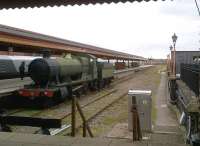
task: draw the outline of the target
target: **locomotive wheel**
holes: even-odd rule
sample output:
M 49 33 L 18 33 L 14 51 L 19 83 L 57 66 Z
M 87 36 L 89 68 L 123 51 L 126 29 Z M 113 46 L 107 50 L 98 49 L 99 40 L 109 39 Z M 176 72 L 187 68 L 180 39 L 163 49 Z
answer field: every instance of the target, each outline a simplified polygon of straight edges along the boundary
M 82 91 L 83 91 L 83 94 L 87 94 L 89 85 L 87 84 L 89 83 L 84 83 Z
M 109 87 L 110 85 L 110 79 L 105 79 L 105 87 Z
M 96 81 L 94 81 L 94 89 L 97 90 L 98 88 L 98 82 Z
M 109 79 L 108 81 L 108 85 L 109 87 L 111 83 L 111 79 Z
M 98 89 L 98 85 L 97 81 L 93 81 L 89 83 L 90 90 L 93 91 L 97 90 Z
M 108 87 L 109 81 L 108 80 L 110 79 L 105 79 L 104 83 L 105 81 L 105 87 Z
M 104 86 L 103 80 L 102 80 L 98 82 L 98 90 L 102 89 Z
M 106 84 L 106 81 L 104 80 L 102 80 L 102 88 L 105 88 Z

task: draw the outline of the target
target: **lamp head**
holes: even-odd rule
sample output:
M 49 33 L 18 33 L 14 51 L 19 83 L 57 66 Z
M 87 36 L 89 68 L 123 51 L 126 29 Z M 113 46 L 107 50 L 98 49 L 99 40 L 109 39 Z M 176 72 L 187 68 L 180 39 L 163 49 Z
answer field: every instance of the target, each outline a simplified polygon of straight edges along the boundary
M 178 38 L 176 34 L 174 33 L 173 37 L 172 35 L 172 40 L 174 44 L 176 43 L 177 39 Z

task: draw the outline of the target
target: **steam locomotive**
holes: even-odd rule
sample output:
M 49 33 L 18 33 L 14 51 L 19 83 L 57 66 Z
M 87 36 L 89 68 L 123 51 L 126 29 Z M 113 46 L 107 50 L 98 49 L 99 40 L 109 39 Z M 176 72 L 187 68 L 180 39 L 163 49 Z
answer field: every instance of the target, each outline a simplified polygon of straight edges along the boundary
M 62 57 L 49 58 L 51 57 L 38 58 L 31 61 L 28 68 L 28 73 L 33 82 L 32 84 L 24 86 L 24 88 L 18 91 L 20 96 L 32 99 L 53 99 L 62 101 L 68 98 L 72 95 L 73 88 L 77 86 L 82 85 L 84 90 L 91 89 L 98 89 L 110 84 L 114 76 L 113 75 L 114 69 L 113 64 L 105 62 L 98 62 L 96 57 L 88 54 L 68 54 Z

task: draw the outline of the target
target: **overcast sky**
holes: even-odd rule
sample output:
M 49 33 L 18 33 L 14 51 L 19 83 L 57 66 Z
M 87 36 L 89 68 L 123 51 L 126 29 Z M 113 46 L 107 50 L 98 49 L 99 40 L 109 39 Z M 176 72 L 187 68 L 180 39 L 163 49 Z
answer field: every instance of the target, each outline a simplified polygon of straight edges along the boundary
M 173 1 L 169 0 L 163 1 L 159 0 L 158 2 L 143 2 L 139 3 L 137 2 L 121 4 L 123 3 L 116 4 L 90 5 L 53 7 L 28 9 L 0 10 L 0 23 L 11 26 L 25 29 L 70 40 L 115 50 L 129 53 L 146 57 L 161 58 L 166 58 L 166 56 L 169 52 L 169 47 L 172 43 L 171 37 L 175 31 L 178 37 L 177 44 L 177 50 L 198 50 L 200 47 L 200 16 L 198 16 L 197 9 L 193 0 L 175 0 Z M 198 1 L 200 6 L 200 0 L 196 0 Z

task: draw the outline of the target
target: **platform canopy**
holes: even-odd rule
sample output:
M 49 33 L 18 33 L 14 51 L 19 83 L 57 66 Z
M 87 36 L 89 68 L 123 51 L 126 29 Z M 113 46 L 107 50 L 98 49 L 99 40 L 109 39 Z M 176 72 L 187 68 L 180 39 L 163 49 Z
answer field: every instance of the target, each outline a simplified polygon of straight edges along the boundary
M 0 0 L 0 9 L 19 8 L 27 8 L 32 7 L 30 8 L 39 7 L 44 7 L 51 6 L 49 7 L 58 6 L 76 5 L 80 5 L 85 4 L 83 5 L 93 4 L 114 3 L 122 2 L 123 3 L 128 2 L 132 2 L 136 1 L 139 2 L 146 1 L 144 2 L 153 1 L 159 1 L 157 0 Z M 163 1 L 165 0 L 161 0 Z
M 90 54 L 96 56 L 100 58 L 109 59 L 130 60 L 139 60 L 143 61 L 148 60 L 140 56 L 138 56 L 126 53 L 112 50 L 94 46 L 77 42 L 72 41 L 47 35 L 42 34 L 25 30 L 7 26 L 5 25 L 0 25 L 0 52 L 3 51 L 8 51 L 11 47 L 13 51 L 18 52 L 36 53 L 41 52 L 41 50 L 47 49 L 51 50 L 53 54 L 61 54 L 66 52 L 85 53 Z

